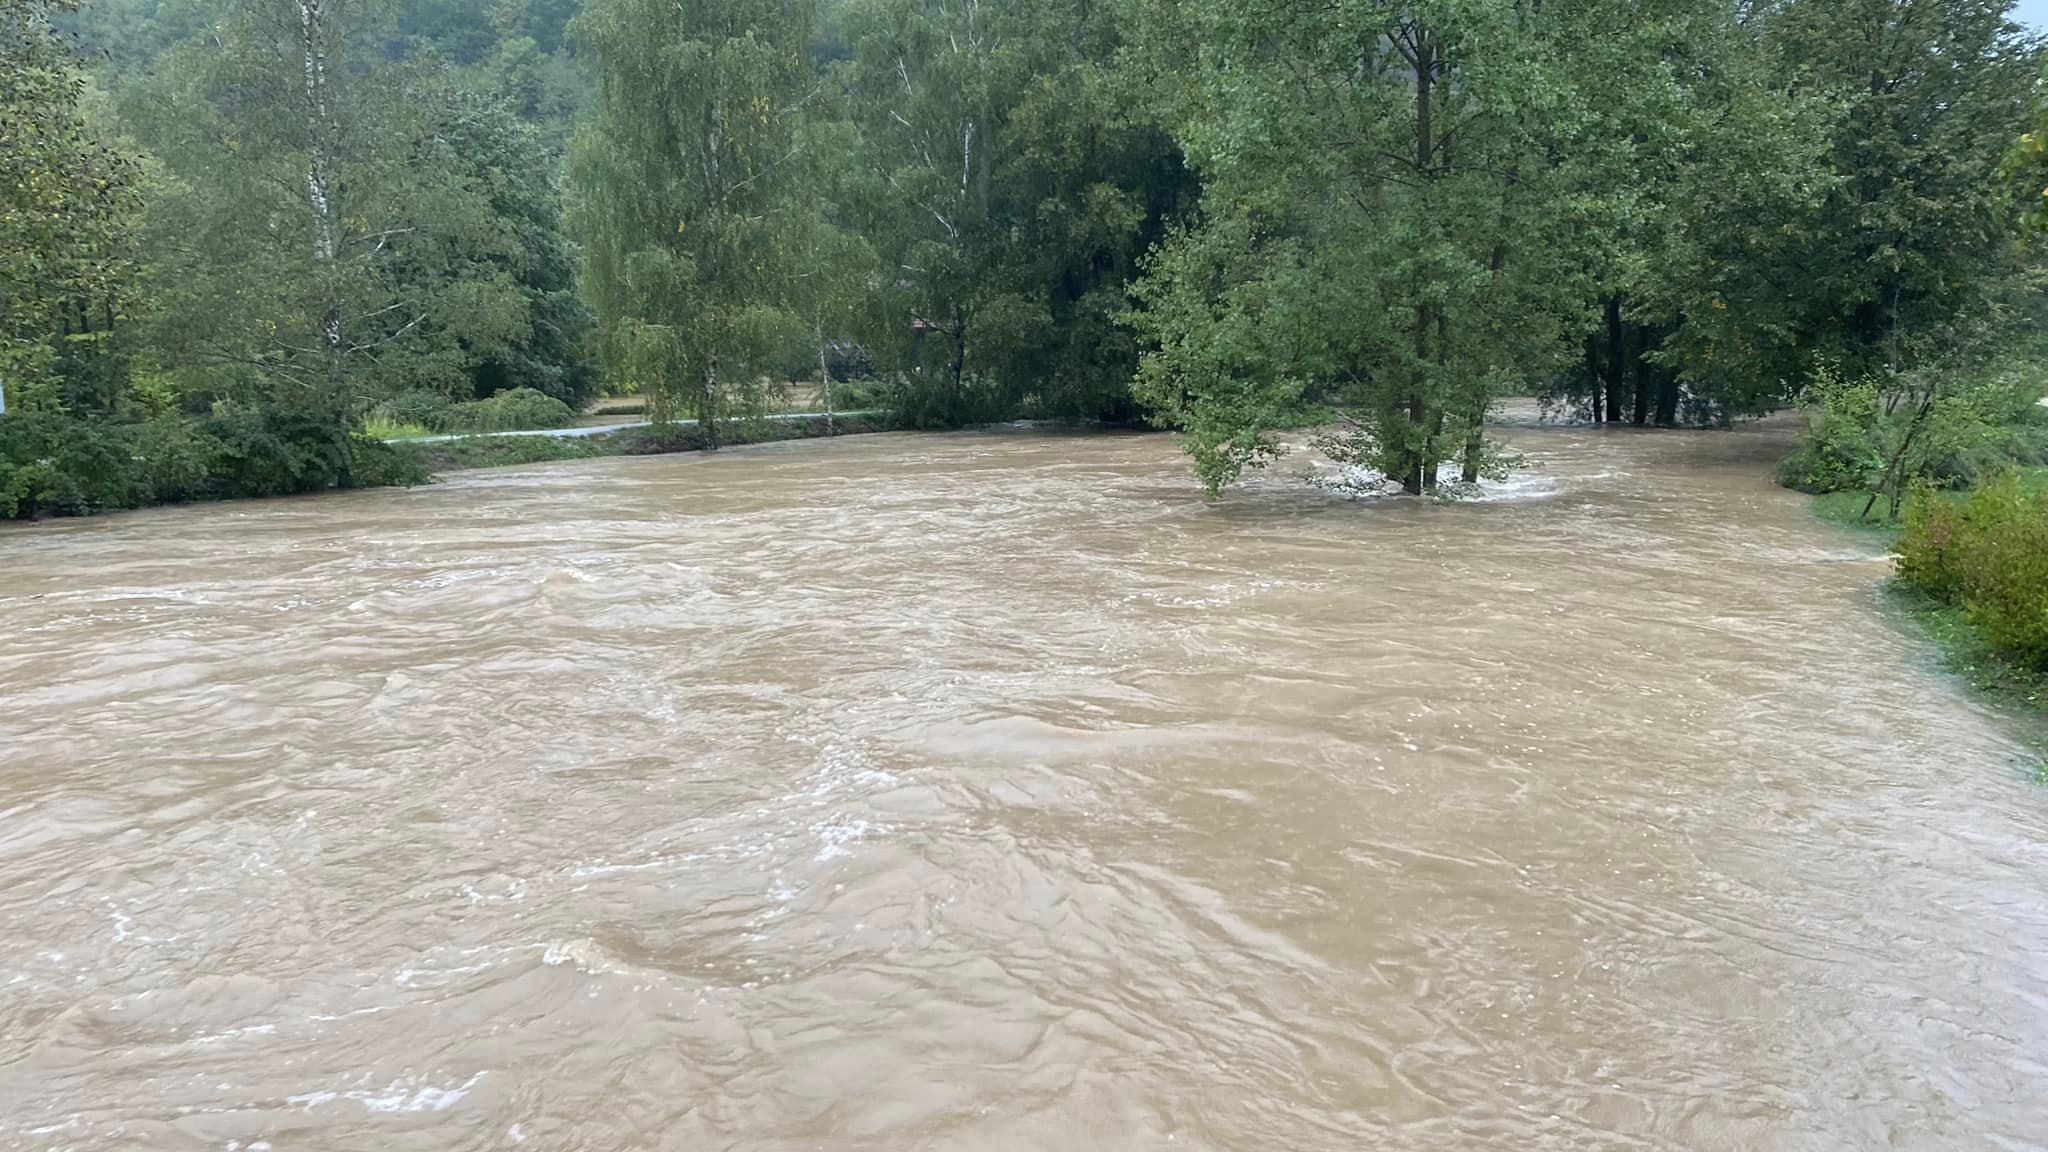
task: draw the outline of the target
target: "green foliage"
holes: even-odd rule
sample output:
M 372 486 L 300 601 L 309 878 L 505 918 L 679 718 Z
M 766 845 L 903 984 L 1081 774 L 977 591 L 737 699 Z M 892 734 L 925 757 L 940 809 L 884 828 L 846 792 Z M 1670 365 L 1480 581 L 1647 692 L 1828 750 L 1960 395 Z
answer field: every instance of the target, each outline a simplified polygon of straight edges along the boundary
M 1969 536 L 1962 508 L 1953 500 L 1945 499 L 1923 478 L 1915 483 L 1904 506 L 1898 547 L 1897 569 L 1901 580 L 1922 592 L 1941 600 L 1954 599 L 1960 591 L 1962 566 L 1958 558 Z
M 1263 467 L 1280 453 L 1273 431 L 1298 424 L 1309 407 L 1307 373 L 1330 369 L 1331 360 L 1309 361 L 1305 353 L 1318 347 L 1314 334 L 1327 318 L 1309 254 L 1301 244 L 1260 238 L 1246 218 L 1216 219 L 1200 230 L 1175 230 L 1146 263 L 1146 275 L 1133 289 L 1140 306 L 1125 317 L 1155 348 L 1141 362 L 1133 387 L 1136 398 L 1155 412 L 1155 419 L 1180 430 L 1199 477 L 1212 498 L 1245 469 Z
M 1181 428 L 1211 491 L 1241 468 L 1271 457 L 1269 430 L 1306 401 L 1341 407 L 1358 429 L 1341 443 L 1359 461 L 1417 493 L 1436 488 L 1439 462 L 1457 459 L 1474 479 L 1487 457 L 1482 420 L 1497 390 L 1560 363 L 1588 292 L 1583 225 L 1607 212 L 1579 167 L 1598 138 L 1592 87 L 1609 83 L 1579 61 L 1611 14 L 1597 4 L 1543 7 L 1368 3 L 1251 9 L 1224 0 L 1143 5 L 1143 78 L 1204 187 L 1200 220 L 1172 234 L 1148 263 L 1132 321 L 1149 340 L 1138 394 Z
M 273 496 L 343 487 L 424 483 L 426 476 L 416 461 L 393 452 L 380 441 L 352 435 L 306 411 L 264 408 L 228 411 L 202 420 L 171 412 L 136 423 L 74 418 L 52 411 L 22 412 L 0 417 L 0 518 L 76 515 L 199 499 Z
M 389 21 L 370 0 L 323 0 L 310 58 L 296 6 L 283 0 L 231 0 L 219 25 L 161 55 L 153 72 L 124 79 L 119 95 L 124 121 L 159 164 L 145 227 L 146 288 L 153 305 L 141 340 L 192 399 L 324 407 L 334 420 L 354 418 L 366 401 L 417 388 L 469 399 L 516 387 L 536 388 L 576 405 L 595 392 L 596 376 L 583 347 L 590 321 L 574 290 L 575 256 L 560 231 L 559 194 L 542 137 L 500 101 L 462 89 L 433 58 L 392 61 L 348 53 Z M 304 74 L 318 62 L 327 86 L 316 101 L 308 94 Z M 308 191 L 313 174 L 321 175 L 319 197 Z
M 685 411 L 701 419 L 715 444 L 719 420 L 760 410 L 764 398 L 757 381 L 810 324 L 790 306 L 808 230 L 795 175 L 801 171 L 798 114 L 810 81 L 802 54 L 811 22 L 808 7 L 771 0 L 602 0 L 575 21 L 572 35 L 600 78 L 594 113 L 578 132 L 570 158 L 577 230 L 586 245 L 586 290 L 600 323 L 600 349 L 615 383 L 650 394 L 649 416 L 660 421 Z
M 2037 460 L 2048 442 L 2048 411 L 2037 403 L 2048 393 L 2048 376 L 2031 363 L 2011 362 L 1976 369 L 1850 380 L 1831 369 L 1821 369 L 1809 382 L 1804 393 L 1805 426 L 1796 449 L 1780 465 L 1781 483 L 1811 493 L 1883 491 L 1885 516 L 1896 516 L 1906 488 L 1920 482 L 1961 488 L 1995 475 L 2017 462 Z
M 429 434 L 453 431 L 448 425 L 452 402 L 445 394 L 426 390 L 411 390 L 399 394 L 379 404 L 370 412 L 366 425 L 366 432 L 371 424 L 387 427 L 407 427 L 418 428 Z
M 412 487 L 430 483 L 432 476 L 426 457 L 414 447 L 389 444 L 366 435 L 358 435 L 352 439 L 352 459 L 349 486 L 359 488 L 382 487 Z
M 373 409 L 371 419 L 382 436 L 393 437 L 408 434 L 473 433 L 558 428 L 574 424 L 575 412 L 556 398 L 530 388 L 519 388 L 494 394 L 481 400 L 452 403 L 440 393 L 415 390 L 401 394 Z M 409 433 L 393 429 L 418 429 Z
M 529 388 L 518 388 L 509 391 L 497 393 L 485 399 L 455 405 L 448 409 L 442 430 L 456 432 L 488 432 L 566 427 L 575 422 L 575 412 L 554 397 Z
M 841 196 L 892 273 L 877 285 L 868 338 L 889 368 L 947 380 L 947 392 L 924 395 L 917 419 L 965 424 L 988 416 L 992 389 L 1011 414 L 1027 407 L 1049 416 L 1120 419 L 1134 415 L 1128 389 L 1139 351 L 1131 333 L 1112 322 L 1125 305 L 1124 286 L 1171 216 L 1193 204 L 1195 185 L 1171 138 L 1119 89 L 1112 65 L 1126 42 L 1117 6 L 1066 0 L 946 3 L 939 0 L 854 0 L 842 14 L 852 58 L 836 70 L 860 136 L 858 162 L 867 179 Z M 983 378 L 976 393 L 965 384 L 969 373 Z
M 956 385 L 945 373 L 894 374 L 883 383 L 870 401 L 890 412 L 894 422 L 903 428 L 932 429 L 998 422 L 1015 414 L 1010 397 L 992 379 L 964 372 Z
M 2037 235 L 2048 230 L 2048 101 L 2035 105 L 2032 129 L 2022 133 L 2007 152 L 1999 173 L 2013 185 L 2021 226 L 2029 233 Z
M 2048 671 L 2048 487 L 2026 485 L 2015 471 L 1976 489 L 1958 504 L 1923 483 L 1915 488 L 1907 502 L 1899 548 L 1899 574 L 1904 583 L 1937 600 L 1957 604 L 1993 650 L 2026 666 Z
M 1805 395 L 1806 424 L 1796 450 L 1779 465 L 1779 479 L 1786 486 L 1809 493 L 1874 490 L 1880 482 L 1898 435 L 1889 435 L 1882 392 L 1875 379 L 1845 380 L 1836 369 L 1823 369 L 1809 382 Z
M 87 124 L 80 107 L 87 90 L 84 71 L 52 27 L 52 19 L 76 6 L 68 0 L 0 0 L 0 388 L 6 389 L 8 405 L 16 409 L 60 402 L 60 382 L 65 366 L 98 368 L 97 356 L 115 323 L 127 310 L 133 272 L 132 225 L 138 209 L 136 165 Z
M 198 421 L 171 411 L 135 426 L 131 431 L 132 456 L 145 496 L 138 492 L 138 502 L 173 503 L 203 498 L 212 493 L 215 461 L 225 446 Z

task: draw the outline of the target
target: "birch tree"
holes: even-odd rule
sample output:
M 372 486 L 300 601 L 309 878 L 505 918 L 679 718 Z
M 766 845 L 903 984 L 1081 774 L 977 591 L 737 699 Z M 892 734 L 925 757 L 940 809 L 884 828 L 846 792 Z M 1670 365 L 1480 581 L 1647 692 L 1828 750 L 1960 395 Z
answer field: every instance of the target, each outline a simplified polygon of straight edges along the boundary
M 152 76 L 123 88 L 124 118 L 161 164 L 145 228 L 145 279 L 152 301 L 146 345 L 195 398 L 288 405 L 346 425 L 372 400 L 406 390 L 431 390 L 462 398 L 502 385 L 550 386 L 573 396 L 584 388 L 576 311 L 564 308 L 569 268 L 557 227 L 546 151 L 504 106 L 453 89 L 435 61 L 389 62 L 366 49 L 388 30 L 390 15 L 358 0 L 244 0 L 216 30 L 165 55 Z

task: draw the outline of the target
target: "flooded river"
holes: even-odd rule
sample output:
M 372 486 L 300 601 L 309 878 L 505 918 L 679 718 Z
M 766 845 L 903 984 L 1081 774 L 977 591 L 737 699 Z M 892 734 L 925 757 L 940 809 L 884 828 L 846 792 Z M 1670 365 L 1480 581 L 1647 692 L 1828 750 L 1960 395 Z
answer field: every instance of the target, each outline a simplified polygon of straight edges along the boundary
M 1934 671 L 1918 641 L 1885 623 L 1876 546 L 1815 522 L 1768 478 L 1775 431 L 1690 434 L 1524 428 L 1510 435 L 1537 463 L 1498 498 L 1460 506 L 1349 502 L 1302 485 L 1298 460 L 1208 506 L 1168 437 L 1015 433 L 876 437 L 462 475 L 429 489 L 178 509 L 0 531 L 0 1149 L 1082 1150 L 2011 1149 L 2048 1147 L 2048 791 L 2030 782 L 2011 730 Z

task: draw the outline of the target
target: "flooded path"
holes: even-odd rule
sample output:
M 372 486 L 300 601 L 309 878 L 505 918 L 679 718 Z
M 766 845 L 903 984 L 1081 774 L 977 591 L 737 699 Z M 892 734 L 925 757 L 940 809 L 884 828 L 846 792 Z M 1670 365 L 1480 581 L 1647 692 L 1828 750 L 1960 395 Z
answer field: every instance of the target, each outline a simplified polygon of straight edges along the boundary
M 1511 437 L 1539 461 L 1507 499 L 1456 506 L 1351 503 L 1303 487 L 1297 461 L 1211 507 L 1167 437 L 1000 434 L 872 437 L 462 475 L 426 490 L 197 507 L 0 532 L 0 1149 L 551 1150 L 2015 1149 L 2048 1147 L 2048 793 L 2026 781 L 2011 737 L 1880 618 L 1881 558 L 1769 484 L 1770 435 L 1522 429 Z

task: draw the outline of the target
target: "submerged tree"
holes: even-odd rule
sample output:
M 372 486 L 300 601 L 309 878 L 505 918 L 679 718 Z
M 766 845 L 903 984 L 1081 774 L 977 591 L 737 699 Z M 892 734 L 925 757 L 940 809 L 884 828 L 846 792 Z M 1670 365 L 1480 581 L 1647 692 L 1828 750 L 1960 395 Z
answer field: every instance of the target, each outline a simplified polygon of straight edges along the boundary
M 1585 26 L 1568 5 L 1348 2 L 1316 8 L 1259 8 L 1205 0 L 1149 8 L 1147 66 L 1164 114 L 1204 181 L 1203 217 L 1155 255 L 1139 288 L 1133 323 L 1155 344 L 1139 375 L 1139 396 L 1191 433 L 1186 440 L 1211 491 L 1275 453 L 1272 428 L 1298 419 L 1304 404 L 1335 403 L 1350 423 L 1326 448 L 1339 459 L 1372 467 L 1414 494 L 1435 488 L 1440 463 L 1455 461 L 1467 482 L 1495 467 L 1483 431 L 1484 416 L 1500 387 L 1553 364 L 1580 298 L 1573 229 L 1588 211 L 1569 175 L 1566 149 L 1587 114 L 1572 53 Z
M 761 375 L 808 325 L 790 306 L 803 248 L 799 117 L 817 85 L 803 55 L 811 23 L 805 6 L 771 0 L 604 1 L 580 16 L 572 31 L 600 78 L 594 114 L 571 145 L 573 219 L 587 251 L 586 288 L 599 320 L 602 356 L 616 383 L 645 390 L 658 421 L 687 410 L 701 420 L 708 446 L 717 446 L 719 419 L 760 409 Z

